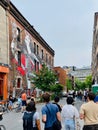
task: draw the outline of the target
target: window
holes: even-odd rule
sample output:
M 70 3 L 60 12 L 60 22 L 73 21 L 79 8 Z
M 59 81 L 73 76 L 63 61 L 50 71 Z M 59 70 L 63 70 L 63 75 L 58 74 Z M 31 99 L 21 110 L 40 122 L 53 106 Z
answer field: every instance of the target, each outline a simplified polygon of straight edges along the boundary
M 17 80 L 17 88 L 20 88 L 21 79 L 19 77 Z
M 36 54 L 36 43 L 34 41 L 34 54 Z
M 43 59 L 44 58 L 43 49 L 41 51 L 41 58 Z
M 46 54 L 46 64 L 48 61 L 48 54 Z
M 21 66 L 21 53 L 22 52 L 18 51 L 18 65 Z
M 36 71 L 39 72 L 39 62 L 37 62 L 37 66 Z
M 39 46 L 37 44 L 37 55 L 39 55 Z
M 20 30 L 21 29 L 17 28 L 17 35 L 18 33 L 17 37 L 17 41 L 20 42 Z
M 34 59 L 34 69 L 36 72 L 37 67 L 36 63 L 38 62 Z
M 52 62 L 51 60 L 52 63 L 51 64 L 53 67 L 53 64 L 54 60 L 52 58 Z
M 49 63 L 51 66 L 51 56 L 49 56 Z

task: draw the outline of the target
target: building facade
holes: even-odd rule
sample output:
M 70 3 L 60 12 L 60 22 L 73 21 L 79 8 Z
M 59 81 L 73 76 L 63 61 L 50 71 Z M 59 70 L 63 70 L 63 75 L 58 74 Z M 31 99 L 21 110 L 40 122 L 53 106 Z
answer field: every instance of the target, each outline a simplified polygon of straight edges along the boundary
M 44 63 L 49 67 L 47 68 L 52 69 L 54 65 L 54 51 L 46 42 L 34 28 L 25 18 L 13 4 L 13 3 L 8 0 L 1 0 L 0 3 L 0 16 L 1 14 L 0 23 L 0 69 L 0 86 L 2 86 L 0 89 L 0 95 L 3 95 L 2 99 L 4 99 L 7 97 L 7 93 L 13 93 L 13 96 L 15 96 L 21 92 L 21 90 L 26 89 L 29 91 L 33 85 L 32 81 L 33 81 L 34 72 L 38 72 L 41 68 L 43 63 Z M 5 94 L 4 93 L 6 93 L 6 96 L 4 97 Z
M 74 75 L 74 78 L 81 80 L 79 81 L 83 81 L 87 78 L 86 77 L 92 74 L 91 71 L 91 67 L 84 67 L 80 68 L 76 68 L 75 70 L 71 70 L 70 72 L 73 77 Z
M 89 67 L 76 68 L 75 66 L 68 66 L 70 67 L 67 66 L 62 67 L 66 70 L 68 78 L 69 77 L 74 77 L 75 80 L 75 78 L 81 81 L 83 81 L 87 78 L 86 77 L 92 74 L 90 65 Z
M 57 76 L 57 80 L 58 78 L 57 83 L 58 83 L 64 86 L 64 90 L 67 90 L 66 85 L 66 72 L 63 68 L 59 67 L 54 67 L 54 70 Z
M 91 80 L 93 80 L 93 84 L 96 84 L 94 83 L 98 84 L 98 12 L 96 12 L 94 16 L 94 23 L 93 34 L 93 38 L 92 51 L 92 61 L 91 65 L 92 71 L 92 75 L 93 79 Z

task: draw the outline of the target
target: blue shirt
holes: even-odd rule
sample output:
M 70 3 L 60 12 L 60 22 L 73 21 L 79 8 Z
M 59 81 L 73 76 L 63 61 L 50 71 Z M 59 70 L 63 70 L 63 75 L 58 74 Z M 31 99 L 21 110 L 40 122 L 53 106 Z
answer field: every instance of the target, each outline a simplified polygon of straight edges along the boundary
M 94 102 L 98 102 L 98 95 L 97 95 L 94 100 Z
M 46 105 L 42 107 L 42 115 L 46 115 L 46 119 L 47 119 L 45 123 L 45 128 L 53 127 L 52 126 L 53 123 L 56 119 L 56 115 L 58 111 L 59 113 L 59 110 L 57 106 L 57 105 L 50 103 L 46 104 Z M 48 107 L 48 108 L 47 109 L 47 107 Z

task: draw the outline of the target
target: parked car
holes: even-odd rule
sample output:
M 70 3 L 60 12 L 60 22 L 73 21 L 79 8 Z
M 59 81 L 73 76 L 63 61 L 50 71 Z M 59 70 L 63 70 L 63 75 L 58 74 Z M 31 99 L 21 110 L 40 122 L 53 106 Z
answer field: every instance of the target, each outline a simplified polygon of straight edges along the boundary
M 69 94 L 65 91 L 62 92 L 62 97 L 67 97 L 68 95 Z

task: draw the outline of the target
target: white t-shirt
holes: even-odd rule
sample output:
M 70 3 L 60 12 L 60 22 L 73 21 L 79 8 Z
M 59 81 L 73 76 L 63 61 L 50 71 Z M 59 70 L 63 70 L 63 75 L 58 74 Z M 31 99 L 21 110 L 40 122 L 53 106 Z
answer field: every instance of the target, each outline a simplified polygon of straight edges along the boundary
M 74 119 L 74 117 L 77 118 L 79 118 L 79 113 L 77 109 L 76 110 L 76 106 L 75 108 L 74 106 L 70 104 L 67 104 L 63 106 L 61 113 L 63 121 L 67 119 Z
M 35 112 L 33 116 L 33 127 L 36 127 L 36 120 L 41 119 L 39 117 L 39 113 L 37 112 Z

